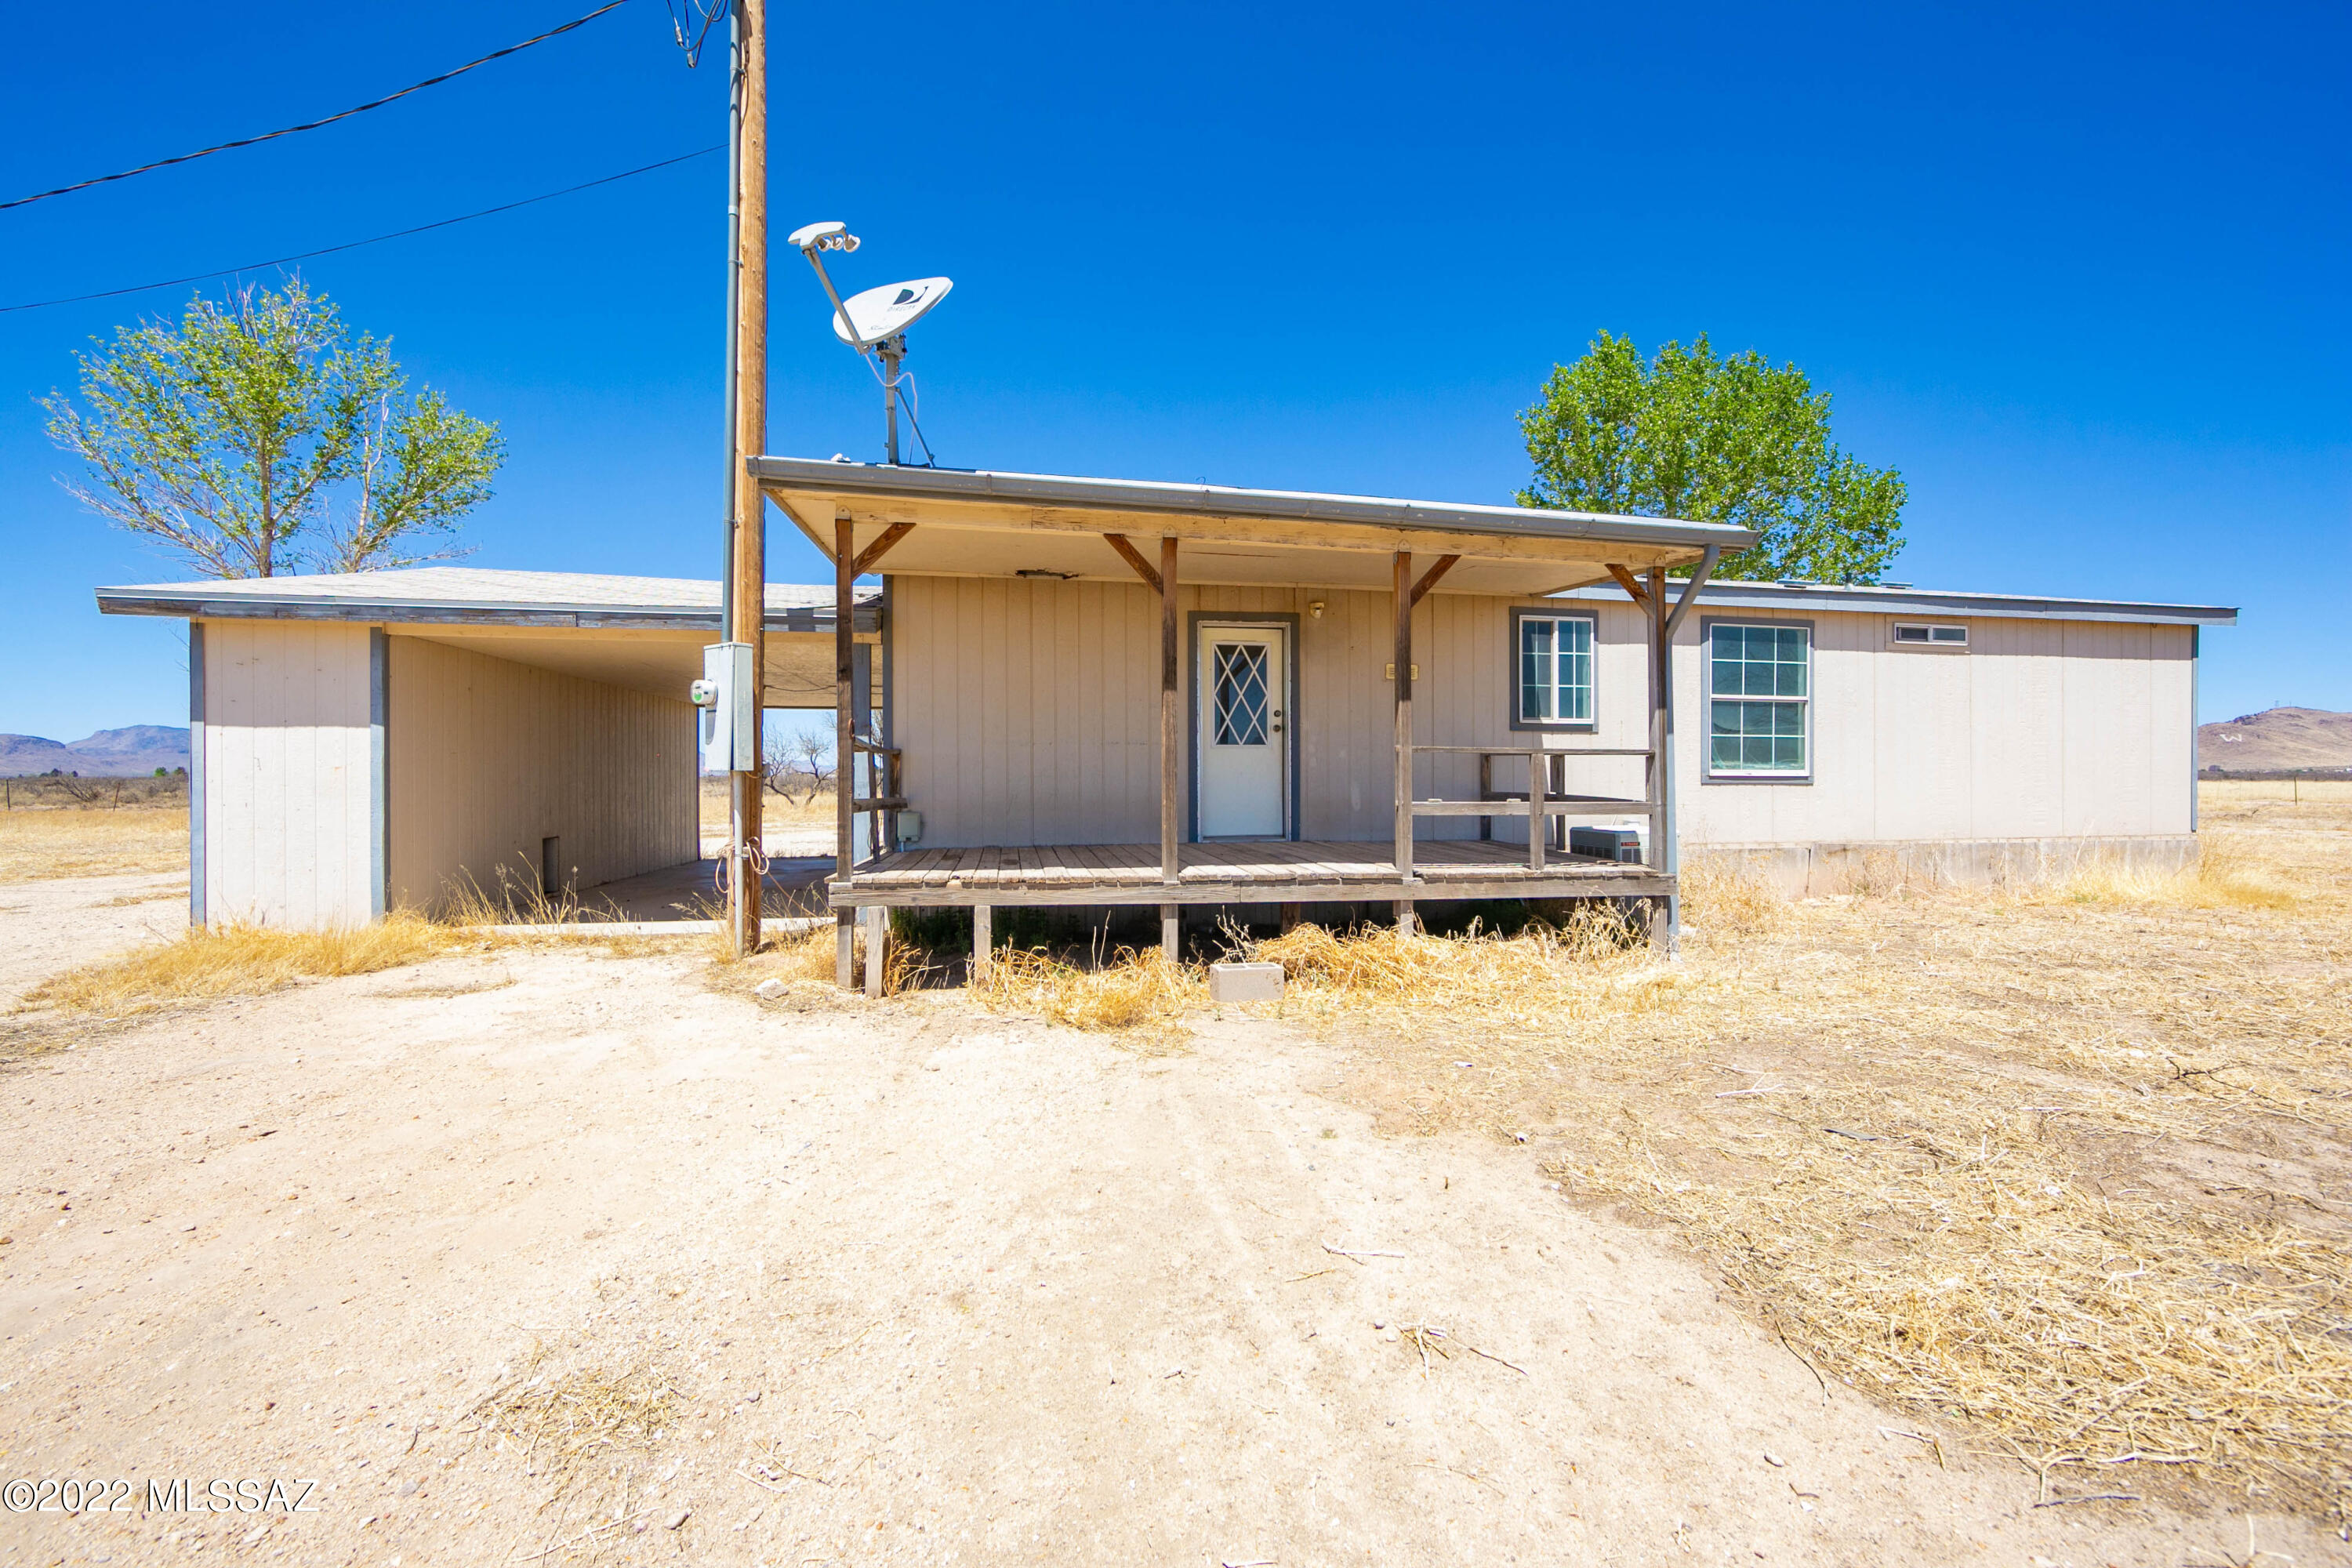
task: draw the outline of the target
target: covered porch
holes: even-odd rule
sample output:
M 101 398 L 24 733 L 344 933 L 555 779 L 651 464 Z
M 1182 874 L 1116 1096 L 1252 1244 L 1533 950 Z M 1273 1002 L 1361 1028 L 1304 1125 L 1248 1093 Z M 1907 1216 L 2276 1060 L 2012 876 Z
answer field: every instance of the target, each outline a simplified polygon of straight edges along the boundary
M 1668 647 L 1694 594 L 1722 552 L 1751 542 L 1745 530 L 1675 521 L 1210 487 L 937 470 L 768 458 L 751 464 L 761 489 L 832 562 L 841 602 L 868 571 L 902 584 L 929 579 L 1072 593 L 1090 582 L 1127 595 L 1123 695 L 1080 705 L 1059 742 L 1084 756 L 1092 725 L 1115 725 L 1157 754 L 1157 843 L 1147 839 L 1136 792 L 1107 837 L 1059 814 L 1034 812 L 1017 822 L 966 808 L 938 848 L 906 840 L 896 819 L 922 810 L 926 790 L 952 791 L 956 773 L 895 736 L 887 695 L 875 724 L 857 698 L 850 638 L 838 638 L 838 846 L 826 896 L 838 919 L 837 980 L 855 983 L 857 920 L 868 921 L 867 952 L 878 953 L 890 908 L 971 907 L 978 961 L 986 962 L 991 909 L 1027 905 L 1157 907 L 1171 957 L 1185 905 L 1385 904 L 1409 927 L 1418 901 L 1601 898 L 1648 900 L 1657 940 L 1671 943 L 1675 893 Z M 1454 603 L 1531 603 L 1564 589 L 1613 580 L 1645 611 L 1649 684 L 1645 744 L 1601 746 L 1590 725 L 1476 726 L 1494 744 L 1415 742 L 1415 612 L 1440 584 Z M 1227 714 L 1201 695 L 1225 679 L 1199 637 L 1203 590 L 1313 589 L 1351 605 L 1349 646 L 1321 657 L 1344 660 L 1362 699 L 1344 718 L 1345 750 L 1302 759 L 1280 671 L 1242 700 L 1251 736 L 1288 756 L 1290 803 L 1262 828 L 1209 830 L 1203 816 L 1204 725 Z M 1571 851 L 1567 823 L 1640 821 L 1642 863 Z M 1067 765 L 959 713 L 954 720 L 989 749 L 992 777 Z M 1132 656 L 1149 644 L 1143 605 L 1157 624 L 1156 738 L 1135 733 L 1149 700 Z M 1585 758 L 1618 759 L 1629 789 L 1572 794 L 1570 765 Z M 1015 635 L 1040 649 L 1039 626 L 1068 627 L 1082 601 L 1042 598 Z M 1327 805 L 1317 834 L 1315 791 L 1362 803 L 1349 821 Z M 1416 758 L 1448 766 L 1425 797 L 1414 790 Z M 1328 701 L 1317 720 L 1330 736 L 1343 727 Z M 885 694 L 907 678 L 891 673 L 886 607 Z M 1416 825 L 1448 818 L 1445 836 L 1417 836 Z M 942 679 L 970 659 L 933 660 Z M 1670 569 L 1696 567 L 1688 582 L 1670 584 Z M 876 826 L 872 838 L 852 831 L 859 815 Z M 1312 783 L 1302 808 L 1296 780 L 1303 771 Z M 1007 726 L 1025 734 L 1017 698 Z

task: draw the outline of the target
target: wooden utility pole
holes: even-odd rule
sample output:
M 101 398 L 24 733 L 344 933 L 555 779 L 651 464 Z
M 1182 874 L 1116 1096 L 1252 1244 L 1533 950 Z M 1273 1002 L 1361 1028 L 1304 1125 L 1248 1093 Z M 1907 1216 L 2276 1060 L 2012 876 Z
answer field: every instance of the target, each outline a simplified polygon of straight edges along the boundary
M 729 640 L 751 645 L 754 685 L 764 687 L 764 500 L 747 464 L 766 447 L 766 140 L 764 0 L 737 0 L 736 152 L 737 205 L 733 404 L 736 413 L 730 490 L 735 499 L 733 547 L 729 565 L 732 622 L 723 633 Z M 731 950 L 740 957 L 756 951 L 761 940 L 762 790 L 762 689 L 751 701 L 753 771 L 730 773 L 730 834 L 728 918 Z

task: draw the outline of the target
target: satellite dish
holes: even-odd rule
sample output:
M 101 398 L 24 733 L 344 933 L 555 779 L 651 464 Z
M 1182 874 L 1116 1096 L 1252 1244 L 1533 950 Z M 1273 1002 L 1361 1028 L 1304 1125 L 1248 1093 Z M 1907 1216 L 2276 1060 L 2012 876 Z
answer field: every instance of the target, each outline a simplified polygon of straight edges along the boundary
M 863 291 L 844 301 L 839 296 L 819 254 L 826 249 L 846 253 L 856 249 L 860 241 L 839 221 L 826 221 L 803 226 L 792 233 L 788 242 L 802 250 L 816 273 L 832 308 L 835 335 L 863 356 L 874 353 L 881 363 L 877 374 L 885 393 L 887 423 L 886 460 L 894 467 L 898 463 L 898 424 L 902 385 L 905 389 L 909 424 L 914 422 L 913 378 L 903 374 L 900 368 L 907 352 L 905 330 L 941 301 L 953 288 L 950 279 L 937 277 L 891 284 Z
M 833 318 L 834 331 L 842 342 L 862 351 L 896 336 L 941 301 L 952 288 L 951 279 L 938 277 L 881 286 L 850 296 Z

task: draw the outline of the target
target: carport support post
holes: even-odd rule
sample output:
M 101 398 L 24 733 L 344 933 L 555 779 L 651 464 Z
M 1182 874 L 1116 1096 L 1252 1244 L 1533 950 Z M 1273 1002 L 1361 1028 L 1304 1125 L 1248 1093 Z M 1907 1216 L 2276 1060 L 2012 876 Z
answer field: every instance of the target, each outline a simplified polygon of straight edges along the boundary
M 836 867 L 834 879 L 835 888 L 845 890 L 852 881 L 856 757 L 853 710 L 855 677 L 854 597 L 856 558 L 853 519 L 845 514 L 836 516 L 835 526 L 836 682 Z M 845 990 L 855 987 L 856 942 L 853 909 L 845 905 L 837 910 L 836 984 Z
M 1181 880 L 1179 763 L 1181 668 L 1178 626 L 1178 540 L 1172 536 L 1162 536 L 1160 556 L 1161 641 L 1160 784 L 1160 838 L 1162 882 L 1172 885 Z M 1179 921 L 1175 904 L 1161 905 L 1162 948 L 1171 962 L 1180 960 Z
M 748 462 L 765 452 L 766 304 L 764 0 L 738 0 L 740 69 L 735 163 L 737 204 L 732 396 L 736 424 L 729 491 L 734 501 L 734 542 L 728 566 L 732 624 L 723 633 L 730 640 L 751 645 L 755 695 L 751 706 L 752 772 L 731 772 L 728 922 L 730 949 L 738 959 L 757 950 L 761 933 L 761 879 L 756 868 L 761 836 L 761 714 L 764 694 L 764 499 L 759 485 L 749 478 Z
M 1398 551 L 1393 559 L 1394 616 L 1394 865 L 1399 882 L 1410 885 L 1414 880 L 1412 761 L 1412 556 L 1409 551 Z M 1413 902 L 1408 898 L 1394 904 L 1399 933 L 1410 933 L 1414 924 Z

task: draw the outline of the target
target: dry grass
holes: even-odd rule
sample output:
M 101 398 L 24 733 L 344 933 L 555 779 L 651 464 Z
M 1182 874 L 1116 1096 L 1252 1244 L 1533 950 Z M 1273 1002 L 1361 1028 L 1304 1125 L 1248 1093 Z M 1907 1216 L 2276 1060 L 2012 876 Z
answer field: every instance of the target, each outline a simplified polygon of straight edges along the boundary
M 1206 977 L 1200 968 L 1171 962 L 1156 947 L 1142 952 L 1120 947 L 1107 963 L 1083 967 L 1035 950 L 1008 949 L 996 954 L 975 994 L 991 1009 L 1033 1014 L 1079 1029 L 1120 1035 L 1132 1044 L 1150 1048 L 1171 1048 L 1184 1037 L 1181 1016 L 1191 1007 L 1207 1003 Z
M 514 867 L 500 861 L 493 866 L 496 892 L 484 889 L 470 873 L 461 873 L 458 881 L 445 885 L 444 894 L 433 911 L 433 918 L 442 924 L 462 927 L 526 924 L 563 927 L 627 921 L 628 915 L 607 896 L 598 895 L 585 899 L 567 886 L 551 895 L 541 887 L 538 871 L 519 853 Z
M 862 994 L 841 991 L 835 984 L 835 929 L 824 926 L 803 933 L 771 939 L 759 952 L 737 960 L 724 927 L 706 931 L 698 940 L 706 958 L 705 984 L 714 990 L 732 994 L 752 994 L 770 982 L 781 982 L 782 989 L 759 997 L 763 1005 L 795 1012 L 835 1011 L 862 1005 Z
M 547 1369 L 543 1352 L 535 1350 L 523 1366 L 478 1401 L 456 1425 L 459 1435 L 519 1446 L 532 1470 L 549 1478 L 559 1500 L 581 1478 L 591 1462 L 621 1453 L 646 1448 L 678 1419 L 683 1405 L 670 1375 L 651 1362 L 636 1362 L 614 1373 L 592 1367 L 558 1375 Z
M 2200 798 L 2210 806 L 2231 807 L 2263 802 L 2297 802 L 2313 805 L 2352 805 L 2352 779 L 2204 780 L 2199 785 Z
M 193 930 L 182 937 L 72 970 L 28 992 L 22 1006 L 120 1016 L 178 1003 L 264 994 L 307 979 L 358 974 L 423 962 L 451 949 L 465 934 L 403 911 L 370 926 L 309 932 L 236 923 Z
M 0 812 L 0 882 L 142 872 L 185 872 L 188 865 L 188 818 L 184 800 L 175 805 L 74 806 Z
M 2296 909 L 2308 896 L 2288 868 L 2264 861 L 2246 836 L 2223 830 L 2204 834 L 2198 863 L 2181 871 L 2159 872 L 2130 868 L 2118 859 L 2091 861 L 2047 886 L 2025 890 L 2024 902 L 2137 906 L 2178 910 L 2256 909 L 2287 910 Z
M 2093 865 L 2045 889 L 1911 890 L 1791 904 L 1731 868 L 1703 871 L 1686 889 L 1698 937 L 1668 966 L 1596 931 L 1454 941 L 1300 931 L 1256 947 L 1294 976 L 1287 1007 L 1360 1048 L 1354 1092 L 1400 1132 L 1464 1127 L 1555 1142 L 1549 1168 L 1572 1194 L 1650 1216 L 1690 1244 L 1809 1363 L 2033 1467 L 2054 1489 L 2200 1491 L 2344 1521 L 2352 1472 L 2352 812 L 2344 803 L 2241 803 L 2207 797 L 2208 858 L 2196 872 L 2161 878 Z

